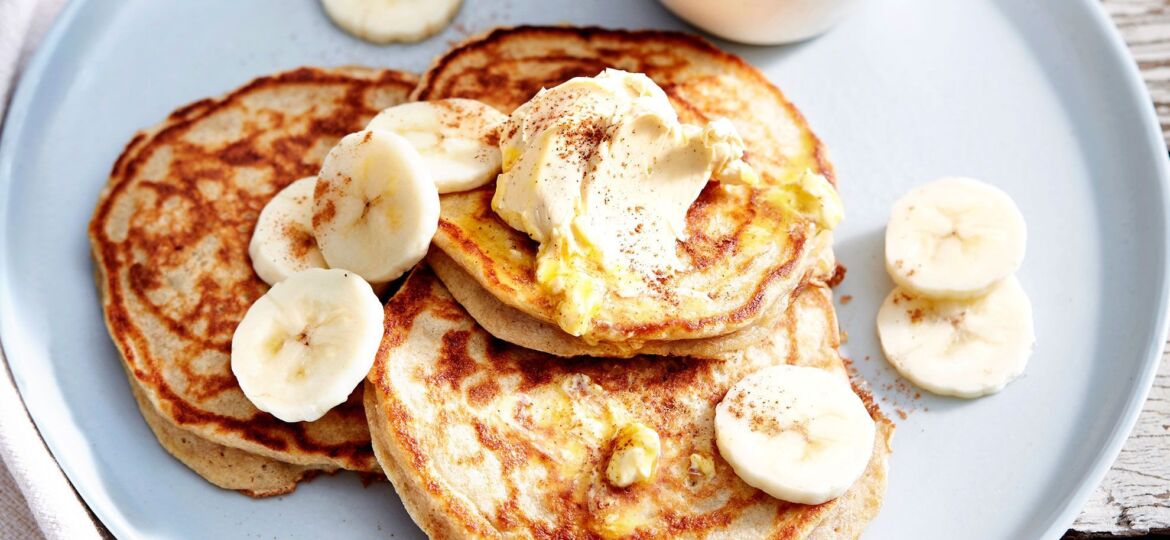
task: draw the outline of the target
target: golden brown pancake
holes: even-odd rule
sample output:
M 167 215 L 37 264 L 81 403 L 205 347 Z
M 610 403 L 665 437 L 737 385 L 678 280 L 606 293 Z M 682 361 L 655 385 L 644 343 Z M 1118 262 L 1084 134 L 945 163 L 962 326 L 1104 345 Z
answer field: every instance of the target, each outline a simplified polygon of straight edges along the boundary
M 234 448 L 216 444 L 183 429 L 161 416 L 149 401 L 137 380 L 131 377 L 130 382 L 132 392 L 144 419 L 164 449 L 178 460 L 211 483 L 221 488 L 235 490 L 252 497 L 267 497 L 293 492 L 300 481 L 317 472 L 333 472 L 334 468 L 313 468 L 285 463 Z
M 361 128 L 377 112 L 404 100 L 416 79 L 402 72 L 353 68 L 327 69 L 304 68 L 258 79 L 221 98 L 203 100 L 176 111 L 162 125 L 137 135 L 116 163 L 89 227 L 107 326 L 137 389 L 158 415 L 164 422 L 211 444 L 243 450 L 257 456 L 314 469 L 378 470 L 370 445 L 359 387 L 346 402 L 316 422 L 289 424 L 256 410 L 241 392 L 230 370 L 230 346 L 235 327 L 253 301 L 268 289 L 252 269 L 246 250 L 258 213 L 271 196 L 293 180 L 317 173 L 322 157 L 341 136 Z M 164 440 L 164 446 L 197 471 L 213 480 Z
M 425 266 L 416 270 L 385 307 L 386 334 L 366 387 L 365 402 L 376 454 L 416 523 L 433 538 L 526 538 L 673 537 L 754 538 L 855 537 L 875 514 L 882 498 L 892 425 L 871 405 L 879 434 L 868 470 L 843 498 L 813 507 L 779 501 L 743 483 L 719 455 L 714 438 L 714 408 L 734 382 L 762 367 L 784 363 L 817 367 L 847 378 L 838 350 L 839 336 L 828 288 L 808 286 L 798 294 L 770 337 L 726 361 L 648 357 L 619 360 L 554 357 L 498 341 L 477 325 Z M 604 479 L 615 431 L 631 420 L 651 426 L 661 436 L 662 452 L 656 473 L 650 482 L 616 489 Z M 692 464 L 692 456 L 712 460 L 709 474 Z
M 295 490 L 298 483 L 320 472 L 333 472 L 335 467 L 310 467 L 288 464 L 241 450 L 216 444 L 192 432 L 183 429 L 161 416 L 150 402 L 134 376 L 127 370 L 130 387 L 141 414 L 163 448 L 179 461 L 211 483 L 221 488 L 235 490 L 249 496 L 258 498 L 286 494 Z M 173 124 L 200 113 L 210 103 L 205 101 L 177 111 L 161 124 L 137 134 L 127 146 L 118 161 L 123 163 L 133 159 L 139 148 L 155 134 Z M 97 279 L 100 287 L 100 275 L 94 273 Z
M 427 257 L 428 264 L 450 293 L 478 324 L 495 337 L 512 344 L 558 356 L 593 356 L 611 358 L 627 358 L 639 355 L 682 356 L 701 358 L 723 358 L 763 340 L 772 332 L 777 318 L 784 315 L 787 302 L 774 302 L 763 315 L 751 325 L 724 335 L 707 338 L 672 340 L 653 340 L 639 343 L 617 342 L 600 342 L 592 344 L 565 332 L 556 325 L 538 320 L 503 302 L 491 294 L 442 250 L 433 248 Z M 826 258 L 807 272 L 806 281 L 822 284 L 831 279 L 836 267 L 831 248 L 827 241 L 816 250 Z
M 413 96 L 421 100 L 460 97 L 480 100 L 508 113 L 539 91 L 578 76 L 592 76 L 609 67 L 644 73 L 664 88 L 683 121 L 699 123 L 719 117 L 729 118 L 737 127 L 748 148 L 747 158 L 769 187 L 794 181 L 809 170 L 833 180 L 834 174 L 822 147 L 794 106 L 755 68 L 699 38 L 682 33 L 559 27 L 500 28 L 468 41 L 439 58 L 424 75 Z M 691 265 L 687 270 L 646 282 L 647 294 L 620 296 L 612 290 L 604 296 L 600 313 L 580 336 L 586 343 L 623 342 L 635 350 L 647 341 L 698 339 L 728 334 L 757 322 L 776 301 L 783 302 L 798 287 L 815 257 L 811 255 L 815 237 L 826 234 L 805 216 L 770 205 L 762 189 L 738 189 L 711 182 L 689 211 L 687 223 L 688 240 L 679 246 L 679 256 Z M 541 322 L 555 323 L 556 303 L 534 277 L 536 244 L 523 233 L 508 227 L 490 208 L 495 184 L 475 190 L 441 196 L 442 215 L 435 244 L 498 300 Z M 679 291 L 704 291 L 703 295 L 679 295 Z

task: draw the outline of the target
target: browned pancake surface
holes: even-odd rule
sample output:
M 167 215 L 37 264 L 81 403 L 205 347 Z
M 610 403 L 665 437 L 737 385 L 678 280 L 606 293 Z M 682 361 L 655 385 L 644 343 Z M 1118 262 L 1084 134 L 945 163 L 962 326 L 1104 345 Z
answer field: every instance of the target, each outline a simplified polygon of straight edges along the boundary
M 107 325 L 127 367 L 152 405 L 171 423 L 213 442 L 297 465 L 377 470 L 363 413 L 360 388 L 346 402 L 316 422 L 288 424 L 255 409 L 243 395 L 230 370 L 231 335 L 251 303 L 268 288 L 253 272 L 247 253 L 253 227 L 260 210 L 277 191 L 298 178 L 316 173 L 326 152 L 341 136 L 360 129 L 379 110 L 403 101 L 414 84 L 414 76 L 399 72 L 349 68 L 328 70 L 305 68 L 259 79 L 223 97 L 199 101 L 173 113 L 164 127 L 137 135 L 115 165 L 91 222 L 90 231 Z
M 743 483 L 718 453 L 714 439 L 714 408 L 734 382 L 761 367 L 784 363 L 818 367 L 845 378 L 830 296 L 820 285 L 806 288 L 793 302 L 788 315 L 777 322 L 775 335 L 728 361 L 641 357 L 624 360 L 588 358 L 564 359 L 516 347 L 492 338 L 469 317 L 427 268 L 418 268 L 386 306 L 386 335 L 364 396 L 377 455 L 413 517 L 430 536 L 444 538 L 564 538 L 631 537 L 802 538 L 825 523 L 826 529 L 859 532 L 877 511 L 885 485 L 885 465 L 892 425 L 872 407 L 879 434 L 869 469 L 844 498 L 812 507 L 779 501 Z M 607 484 L 603 474 L 612 450 L 612 431 L 631 419 L 650 425 L 661 436 L 663 452 L 653 481 L 623 489 Z M 714 461 L 710 476 L 692 468 L 692 454 Z

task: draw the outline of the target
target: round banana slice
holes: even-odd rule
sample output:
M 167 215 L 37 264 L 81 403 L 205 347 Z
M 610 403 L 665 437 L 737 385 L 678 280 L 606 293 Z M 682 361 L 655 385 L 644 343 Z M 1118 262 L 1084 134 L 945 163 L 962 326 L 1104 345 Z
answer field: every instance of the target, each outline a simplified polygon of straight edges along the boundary
M 321 0 L 324 10 L 337 26 L 359 38 L 373 43 L 382 44 L 394 42 L 413 42 L 422 40 L 440 31 L 454 18 L 463 0 Z
M 453 98 L 435 101 L 407 103 L 383 110 L 368 124 L 367 129 L 380 129 L 396 133 L 406 138 L 421 155 L 439 192 L 446 193 L 470 190 L 488 183 L 496 178 L 501 166 L 501 155 L 498 144 L 498 129 L 509 117 L 490 106 L 475 100 Z
M 245 395 L 259 409 L 287 422 L 314 421 L 339 404 L 343 403 L 372 366 L 383 334 L 383 310 L 380 302 L 369 285 L 354 273 L 339 269 L 308 269 L 292 275 L 275 285 L 249 308 L 233 335 L 231 351 L 231 367 Z
M 316 176 L 299 179 L 287 186 L 265 205 L 260 214 L 249 245 L 249 253 L 254 269 L 261 279 L 270 285 L 274 285 L 294 273 L 310 268 L 325 268 L 326 264 L 313 235 L 312 224 L 312 211 Z
M 437 228 L 439 216 L 438 193 L 426 170 L 421 158 L 407 140 L 393 133 L 380 130 L 366 130 L 345 136 L 326 156 L 317 180 L 312 221 L 316 239 L 325 260 L 330 267 L 348 269 L 375 285 L 392 281 L 419 262 L 425 255 Z
M 720 453 L 744 482 L 778 499 L 801 504 L 820 504 L 840 496 L 862 475 L 869 461 L 874 444 L 875 426 L 865 406 L 846 381 L 836 375 L 816 368 L 781 365 L 763 369 L 737 382 L 717 406 L 715 417 L 716 438 Z
M 999 391 L 1023 372 L 1035 342 L 1031 304 L 1019 281 L 1013 276 L 1003 281 L 985 296 L 966 300 L 929 300 L 897 287 L 886 299 L 877 314 L 877 327 L 884 354 L 898 372 L 915 384 L 933 393 L 966 398 L 978 397 Z
M 967 178 L 945 178 L 912 190 L 894 205 L 886 233 L 885 247 L 887 270 L 894 281 L 900 286 L 926 296 L 937 298 L 971 298 L 985 293 L 1020 267 L 1025 251 L 1027 233 L 1023 216 L 1011 198 L 1001 190 L 985 183 Z

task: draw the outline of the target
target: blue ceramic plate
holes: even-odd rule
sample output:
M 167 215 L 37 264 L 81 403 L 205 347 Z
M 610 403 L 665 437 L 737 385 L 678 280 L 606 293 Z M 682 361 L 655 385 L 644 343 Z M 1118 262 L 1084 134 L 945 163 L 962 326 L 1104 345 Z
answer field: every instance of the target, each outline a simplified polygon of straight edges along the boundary
M 1167 295 L 1167 154 L 1148 96 L 1124 45 L 1092 0 L 991 1 L 870 0 L 836 30 L 814 41 L 776 49 L 724 45 L 759 67 L 801 108 L 836 159 L 848 216 L 838 236 L 837 253 L 850 272 L 837 294 L 854 298 L 840 309 L 842 327 L 851 335 L 847 353 L 892 414 L 901 409 L 885 506 L 867 534 L 874 538 L 1054 538 L 1069 525 L 1116 455 L 1140 410 L 1162 349 Z M 454 26 L 422 44 L 379 47 L 359 42 L 331 26 L 315 0 L 251 0 L 247 2 L 76 0 L 70 4 L 25 74 L 14 99 L 0 148 L 0 334 L 18 386 L 45 440 L 83 498 L 118 537 L 280 537 L 284 538 L 421 536 L 386 483 L 365 488 L 350 474 L 319 478 L 289 496 L 257 501 L 214 488 L 173 460 L 159 447 L 139 416 L 101 319 L 85 227 L 112 162 L 136 129 L 156 123 L 181 104 L 224 92 L 260 75 L 297 66 L 362 64 L 420 71 L 453 40 L 498 24 L 567 22 L 622 27 L 688 28 L 654 2 L 618 0 L 467 2 Z M 990 181 L 1012 194 L 1029 222 L 1029 252 L 1020 276 L 1034 304 L 1039 344 L 1025 376 L 997 395 L 972 402 L 912 395 L 882 361 L 873 326 L 878 304 L 891 287 L 882 269 L 882 233 L 891 203 L 909 188 L 943 175 L 969 175 Z

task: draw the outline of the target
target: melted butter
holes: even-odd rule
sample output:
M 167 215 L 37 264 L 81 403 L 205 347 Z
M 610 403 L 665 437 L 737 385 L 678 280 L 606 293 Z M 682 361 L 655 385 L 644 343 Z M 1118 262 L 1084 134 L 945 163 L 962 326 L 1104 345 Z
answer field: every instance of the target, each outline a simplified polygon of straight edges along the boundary
M 631 422 L 622 427 L 614 439 L 613 452 L 606 470 L 607 480 L 614 486 L 624 488 L 636 483 L 649 481 L 654 475 L 662 450 L 659 436 L 656 431 L 640 422 Z
M 622 404 L 584 374 L 573 374 L 556 384 L 544 386 L 521 400 L 510 400 L 502 409 L 509 411 L 523 410 L 523 418 L 517 418 L 512 425 L 536 428 L 532 435 L 551 450 L 550 455 L 554 456 L 558 474 L 573 479 L 575 498 L 583 504 L 593 505 L 600 490 L 608 492 L 607 482 L 614 486 L 615 475 L 620 476 L 616 483 L 628 485 L 652 480 L 663 450 L 657 432 L 635 418 Z M 643 498 L 632 504 L 600 504 L 591 514 L 586 526 L 596 535 L 607 539 L 628 537 L 649 524 L 656 511 L 650 499 Z M 608 464 L 603 459 L 603 450 L 611 446 L 614 451 Z M 517 401 L 523 401 L 524 407 L 517 407 Z
M 513 168 L 521 155 L 520 149 L 513 146 L 502 149 L 502 163 L 501 168 L 502 172 L 507 172 Z
M 715 468 L 713 459 L 706 455 L 698 453 L 692 453 L 689 457 L 689 462 L 687 482 L 688 487 L 695 488 L 712 479 L 715 473 Z
M 639 508 L 638 511 L 627 511 L 623 512 L 614 510 L 602 511 L 595 521 L 596 532 L 606 539 L 615 539 L 631 536 L 636 530 L 649 522 L 648 512 Z
M 561 474 L 568 477 L 578 477 L 588 471 L 585 466 L 596 461 L 601 447 L 613 437 L 626 414 L 623 408 L 585 374 L 574 374 L 555 387 L 546 388 L 530 400 L 535 404 L 530 417 L 542 438 L 551 434 L 557 440 L 550 450 L 555 457 Z
M 816 173 L 808 168 L 776 186 L 769 186 L 762 191 L 763 198 L 768 204 L 785 211 L 791 211 L 811 221 L 823 230 L 833 230 L 844 217 L 843 205 L 836 190 L 824 176 Z

